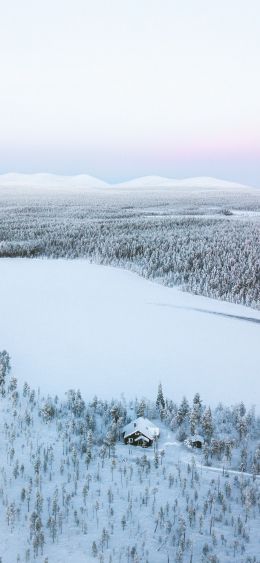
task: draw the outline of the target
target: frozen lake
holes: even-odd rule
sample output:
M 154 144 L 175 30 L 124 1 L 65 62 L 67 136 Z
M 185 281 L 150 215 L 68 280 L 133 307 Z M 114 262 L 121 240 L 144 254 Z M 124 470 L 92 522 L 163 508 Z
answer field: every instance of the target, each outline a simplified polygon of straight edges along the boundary
M 248 308 L 188 294 L 150 282 L 124 270 L 91 264 L 83 260 L 67 261 L 63 260 L 0 259 L 0 349 L 7 348 L 12 358 L 13 372 L 21 382 L 26 380 L 34 387 L 40 386 L 43 391 L 62 393 L 71 388 L 80 388 L 85 397 L 92 398 L 94 394 L 107 398 L 124 394 L 130 397 L 141 396 L 152 398 L 156 396 L 158 382 L 161 381 L 166 395 L 178 402 L 184 394 L 190 399 L 198 390 L 204 401 L 234 403 L 240 401 L 260 407 L 260 313 Z M 252 318 L 248 322 L 232 316 Z

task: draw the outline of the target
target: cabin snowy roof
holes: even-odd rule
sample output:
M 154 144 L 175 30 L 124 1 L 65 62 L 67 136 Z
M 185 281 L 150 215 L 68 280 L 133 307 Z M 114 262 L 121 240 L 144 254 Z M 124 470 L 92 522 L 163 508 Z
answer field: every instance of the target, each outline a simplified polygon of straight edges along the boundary
M 138 431 L 148 438 L 152 440 L 160 435 L 160 429 L 153 424 L 149 419 L 141 417 L 138 417 L 138 418 L 132 421 L 123 428 L 124 436 L 125 438 L 132 435 L 133 434 Z

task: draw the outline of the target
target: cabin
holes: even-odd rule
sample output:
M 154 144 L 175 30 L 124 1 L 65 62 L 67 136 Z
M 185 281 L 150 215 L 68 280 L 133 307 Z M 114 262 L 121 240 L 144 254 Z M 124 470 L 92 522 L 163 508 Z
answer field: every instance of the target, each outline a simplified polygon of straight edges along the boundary
M 154 425 L 151 421 L 143 417 L 139 417 L 132 421 L 123 428 L 122 436 L 125 444 L 130 444 L 136 446 L 140 446 L 145 448 L 151 446 L 155 440 L 159 438 L 160 433 L 160 429 Z
M 199 448 L 199 449 L 203 447 L 204 443 L 204 439 L 201 435 L 197 434 L 195 435 L 190 437 L 189 439 L 190 445 L 194 448 Z

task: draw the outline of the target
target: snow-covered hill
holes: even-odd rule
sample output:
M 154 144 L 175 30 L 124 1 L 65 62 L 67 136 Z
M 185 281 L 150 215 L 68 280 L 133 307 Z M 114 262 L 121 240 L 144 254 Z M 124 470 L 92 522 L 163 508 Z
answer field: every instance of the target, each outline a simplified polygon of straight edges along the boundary
M 199 188 L 203 189 L 207 188 L 214 189 L 249 189 L 248 187 L 241 184 L 220 179 L 208 177 L 199 177 L 180 179 L 165 178 L 158 176 L 145 176 L 117 184 L 118 188 L 172 188 L 188 189 L 189 188 L 193 189 Z
M 147 176 L 134 179 L 128 181 L 111 184 L 105 182 L 97 178 L 84 174 L 72 176 L 58 175 L 45 173 L 29 174 L 10 173 L 0 175 L 0 188 L 15 187 L 23 188 L 68 189 L 75 189 L 107 188 L 109 192 L 112 188 L 128 190 L 136 189 L 143 190 L 168 188 L 167 189 L 185 190 L 189 189 L 194 190 L 199 189 L 222 190 L 244 190 L 255 189 L 238 183 L 209 177 L 199 177 L 180 179 L 166 178 L 158 176 Z
M 58 188 L 68 189 L 79 188 L 102 188 L 107 187 L 107 184 L 101 180 L 91 176 L 82 174 L 83 175 L 67 176 L 43 173 L 29 174 L 7 173 L 7 174 L 0 175 L 0 187 L 39 188 L 47 188 L 51 189 Z

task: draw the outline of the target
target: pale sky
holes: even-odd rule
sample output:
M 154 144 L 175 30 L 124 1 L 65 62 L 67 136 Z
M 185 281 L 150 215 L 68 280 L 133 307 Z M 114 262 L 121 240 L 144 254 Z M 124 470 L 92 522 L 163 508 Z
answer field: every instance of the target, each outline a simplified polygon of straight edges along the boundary
M 66 174 L 88 173 L 109 181 L 116 181 L 142 175 L 153 174 L 175 177 L 210 175 L 260 185 L 260 0 L 0 0 L 0 172 L 50 172 Z

